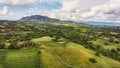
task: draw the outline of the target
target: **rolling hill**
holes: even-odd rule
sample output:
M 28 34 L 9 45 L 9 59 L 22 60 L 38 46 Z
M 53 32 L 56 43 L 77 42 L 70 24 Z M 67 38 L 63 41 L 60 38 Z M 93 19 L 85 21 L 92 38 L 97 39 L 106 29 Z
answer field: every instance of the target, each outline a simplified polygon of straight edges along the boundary
M 96 56 L 94 51 L 84 48 L 82 45 L 71 42 L 63 43 L 54 42 L 51 40 L 52 38 L 48 36 L 45 36 L 45 37 L 33 39 L 32 41 L 38 44 L 40 49 L 41 53 L 39 54 L 41 62 L 42 63 L 41 68 L 108 68 L 119 67 L 120 62 L 117 61 L 106 57 L 101 55 L 100 56 Z M 96 61 L 95 63 L 90 61 L 91 58 L 95 59 Z
M 25 22 L 7 23 L 6 21 L 2 23 L 0 23 L 0 30 L 2 30 L 0 34 L 0 42 L 1 40 L 0 47 L 0 68 L 119 68 L 120 66 L 120 44 L 119 40 L 120 34 L 119 35 L 120 28 L 116 27 L 104 27 L 92 26 L 81 24 L 61 24 L 49 24 Z M 112 39 L 110 42 L 109 38 Z M 117 41 L 114 40 L 118 39 L 117 40 Z M 107 41 L 106 39 L 107 37 Z

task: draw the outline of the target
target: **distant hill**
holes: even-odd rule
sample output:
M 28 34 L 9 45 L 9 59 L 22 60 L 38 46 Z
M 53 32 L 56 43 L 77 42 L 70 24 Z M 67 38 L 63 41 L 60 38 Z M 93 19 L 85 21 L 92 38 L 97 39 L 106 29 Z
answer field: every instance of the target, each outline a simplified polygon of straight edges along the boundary
M 19 20 L 24 21 L 28 21 L 33 22 L 44 21 L 48 22 L 55 21 L 61 21 L 57 19 L 53 19 L 46 16 L 36 15 L 31 15 L 33 16 L 28 16 L 24 17 L 21 19 Z
M 112 22 L 104 22 L 92 21 L 79 21 L 78 23 L 82 24 L 81 23 L 92 25 L 96 25 L 107 26 L 120 26 L 120 23 Z
M 30 15 L 32 16 L 27 16 L 20 19 L 20 21 L 35 22 L 40 22 L 41 21 L 48 22 L 52 22 L 65 23 L 76 23 L 73 21 L 63 21 L 58 19 L 50 18 L 46 16 L 38 15 Z

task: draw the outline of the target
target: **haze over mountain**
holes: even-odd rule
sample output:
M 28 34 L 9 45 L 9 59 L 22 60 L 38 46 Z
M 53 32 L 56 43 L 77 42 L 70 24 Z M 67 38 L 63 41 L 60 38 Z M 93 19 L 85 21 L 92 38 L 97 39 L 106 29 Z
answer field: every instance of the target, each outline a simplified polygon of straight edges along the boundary
M 81 23 L 83 24 L 96 25 L 111 26 L 120 26 L 120 23 L 112 22 L 106 22 L 92 21 L 77 21 L 79 22 L 71 21 L 66 21 L 68 20 L 64 21 L 66 20 L 63 21 L 58 19 L 52 18 L 46 16 L 38 15 L 30 15 L 32 16 L 27 16 L 20 19 L 20 21 L 34 22 L 41 22 L 39 21 L 48 22 L 50 23 L 51 22 L 66 23 L 77 23 L 81 24 Z
M 93 21 L 80 21 L 77 23 L 89 24 L 89 25 L 93 25 L 106 26 L 120 26 L 120 23 L 116 22 L 105 22 Z
M 38 15 L 30 15 L 32 16 L 27 16 L 20 19 L 20 21 L 35 22 L 41 22 L 39 21 L 45 22 L 52 23 L 50 22 L 63 23 L 77 23 L 74 21 L 66 20 L 62 21 L 64 20 L 54 19 L 56 18 L 50 18 L 46 16 Z
M 31 15 L 33 16 L 28 16 L 24 17 L 21 19 L 19 20 L 24 21 L 28 21 L 33 22 L 44 21 L 48 22 L 57 21 L 61 21 L 58 19 L 53 19 L 46 16 L 36 15 Z

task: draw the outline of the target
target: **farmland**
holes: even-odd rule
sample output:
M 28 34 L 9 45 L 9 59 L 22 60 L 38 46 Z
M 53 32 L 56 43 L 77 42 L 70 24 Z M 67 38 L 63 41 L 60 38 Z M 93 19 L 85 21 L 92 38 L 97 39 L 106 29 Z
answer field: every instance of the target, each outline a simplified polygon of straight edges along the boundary
M 68 23 L 70 24 L 63 24 L 53 23 L 49 24 L 43 23 L 23 22 L 16 22 L 12 23 L 6 22 L 2 22 L 0 28 L 1 33 L 0 34 L 0 68 L 107 68 L 120 67 L 120 27 L 110 26 L 97 26 L 82 24 Z

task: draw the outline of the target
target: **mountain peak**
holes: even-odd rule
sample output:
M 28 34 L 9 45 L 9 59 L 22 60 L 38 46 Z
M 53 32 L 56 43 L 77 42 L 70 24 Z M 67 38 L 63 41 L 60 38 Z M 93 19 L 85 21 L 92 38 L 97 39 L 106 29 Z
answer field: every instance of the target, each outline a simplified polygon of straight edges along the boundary
M 24 17 L 23 18 L 19 20 L 23 21 L 36 22 L 43 21 L 47 22 L 51 22 L 60 21 L 60 20 L 47 17 L 48 16 L 36 15 L 33 15 Z

